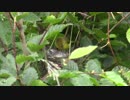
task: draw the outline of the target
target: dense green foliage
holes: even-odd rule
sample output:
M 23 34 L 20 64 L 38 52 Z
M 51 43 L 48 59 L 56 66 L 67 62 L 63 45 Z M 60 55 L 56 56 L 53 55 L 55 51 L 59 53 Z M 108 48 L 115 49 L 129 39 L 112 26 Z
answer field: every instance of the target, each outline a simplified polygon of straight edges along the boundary
M 130 12 L 0 12 L 0 86 L 129 86 L 130 84 L 130 21 Z

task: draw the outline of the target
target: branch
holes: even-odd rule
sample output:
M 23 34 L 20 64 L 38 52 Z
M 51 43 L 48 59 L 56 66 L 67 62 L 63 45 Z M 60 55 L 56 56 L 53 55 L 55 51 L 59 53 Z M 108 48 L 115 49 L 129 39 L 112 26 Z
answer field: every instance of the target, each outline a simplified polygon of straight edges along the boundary
M 114 52 L 110 41 L 110 13 L 108 11 L 108 19 L 107 32 L 107 37 L 108 35 L 107 39 L 108 37 L 107 43 L 110 49 L 112 54 L 115 59 L 116 64 L 118 62 Z
M 18 29 L 20 32 L 20 37 L 22 44 L 22 49 L 24 54 L 27 55 L 29 54 L 29 51 L 28 51 L 25 37 L 23 25 L 23 20 L 22 19 L 20 20 L 17 22 L 16 21 L 16 25 Z
M 109 31 L 109 34 L 114 28 L 115 30 L 115 26 L 116 27 L 124 20 L 130 15 L 130 12 L 125 16 L 112 27 Z

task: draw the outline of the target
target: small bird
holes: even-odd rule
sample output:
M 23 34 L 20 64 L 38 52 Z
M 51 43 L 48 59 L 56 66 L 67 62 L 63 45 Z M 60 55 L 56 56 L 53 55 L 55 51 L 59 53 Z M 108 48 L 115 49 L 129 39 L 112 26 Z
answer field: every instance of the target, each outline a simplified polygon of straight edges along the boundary
M 56 38 L 55 43 L 56 48 L 60 50 L 65 50 L 69 49 L 69 41 L 66 37 L 62 36 L 60 36 Z

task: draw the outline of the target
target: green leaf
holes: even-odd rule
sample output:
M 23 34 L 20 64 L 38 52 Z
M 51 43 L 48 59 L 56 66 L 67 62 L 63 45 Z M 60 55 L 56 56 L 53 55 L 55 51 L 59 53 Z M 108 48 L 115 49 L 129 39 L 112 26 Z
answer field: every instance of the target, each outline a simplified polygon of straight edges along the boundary
M 100 86 L 115 86 L 113 82 L 105 78 L 101 78 L 99 82 L 100 84 Z
M 115 62 L 114 58 L 112 56 L 108 56 L 104 58 L 102 63 L 104 68 L 106 69 L 112 66 Z
M 17 15 L 16 19 L 17 21 L 28 16 L 29 16 L 29 12 L 22 12 L 24 13 L 20 13 L 20 15 Z
M 44 23 L 51 23 L 56 20 L 56 17 L 53 15 L 49 15 L 51 16 L 47 16 L 47 17 L 44 21 Z
M 76 77 L 70 79 L 72 80 L 70 80 L 73 85 L 76 86 L 93 86 L 93 82 L 90 80 L 90 76 L 86 74 L 81 74 Z
M 7 45 L 8 45 L 12 42 L 10 38 L 11 36 L 11 31 L 12 31 L 9 21 L 2 21 L 4 22 L 0 21 L 0 37 L 3 42 Z
M 93 73 L 98 73 L 98 74 L 102 72 L 101 65 L 101 63 L 97 60 L 99 59 L 92 59 L 90 60 L 86 63 L 85 70 L 86 71 L 90 72 L 88 73 L 95 72 Z
M 124 43 L 124 42 L 117 40 L 111 40 L 111 45 L 114 47 L 119 46 L 117 47 L 122 46 L 126 48 L 127 48 L 127 44 Z
M 105 75 L 102 75 L 103 77 L 115 83 L 115 85 L 120 86 L 127 86 L 127 85 L 119 74 L 113 71 L 112 71 L 105 72 Z
M 14 57 L 10 54 L 8 54 L 5 59 L 3 59 L 4 64 L 3 62 L 2 67 L 2 69 L 6 70 L 12 75 L 15 77 L 17 76 L 17 75 L 16 71 L 17 73 L 16 68 L 15 61 Z
M 29 86 L 49 86 L 47 84 L 40 80 L 33 80 Z
M 35 36 L 31 38 L 30 39 L 27 43 L 28 48 L 32 51 L 34 52 L 38 51 L 43 48 L 44 48 L 45 44 L 46 45 L 50 43 L 45 39 L 44 40 L 41 44 L 39 44 L 43 36 L 44 35 L 39 35 Z
M 16 62 L 20 64 L 21 63 L 23 63 L 27 61 L 33 61 L 34 59 L 32 57 L 24 55 L 17 55 L 16 58 Z
M 23 83 L 23 84 L 27 85 L 31 84 L 29 83 L 33 81 L 33 80 L 37 80 L 38 78 L 38 74 L 36 70 L 34 68 L 30 67 L 26 69 L 25 69 L 21 75 L 20 74 L 21 80 Z
M 98 47 L 96 46 L 95 46 L 89 45 L 91 46 L 83 47 L 76 49 L 70 54 L 69 59 L 75 59 L 80 58 L 91 53 L 92 52 Z
M 80 74 L 78 73 L 80 72 L 74 71 L 63 70 L 59 70 L 59 78 L 63 78 L 66 79 L 75 77 Z
M 85 36 L 81 38 L 80 45 L 82 47 L 92 45 L 92 43 L 91 39 L 90 39 L 86 36 Z
M 35 22 L 40 20 L 40 18 L 35 14 L 31 12 L 30 13 L 23 17 L 24 21 L 31 22 Z
M 104 13 L 105 12 L 89 12 L 90 15 L 93 16 Z
M 64 30 L 67 26 L 71 25 L 73 25 L 69 23 L 67 24 L 54 25 L 50 27 L 46 34 L 45 39 L 49 39 L 53 40 L 55 36 L 57 36 L 59 34 L 61 34 L 59 33 L 63 31 L 63 28 Z
M 75 16 L 71 13 L 67 13 L 67 14 L 69 18 L 74 24 L 75 25 L 76 24 L 80 25 L 78 26 L 80 27 L 86 32 L 90 34 L 94 33 L 88 28 L 86 28 L 86 26 L 82 24 L 83 23 L 79 21 L 76 16 Z
M 0 71 L 0 78 L 7 78 L 12 75 L 6 70 L 2 69 Z
M 115 34 L 110 34 L 110 38 L 116 38 L 118 36 Z
M 67 65 L 62 68 L 65 69 L 72 71 L 78 71 L 79 70 L 78 67 L 77 62 L 76 64 L 73 60 L 69 60 L 67 63 Z
M 6 79 L 1 79 L 0 77 L 0 86 L 11 86 L 16 80 L 16 78 L 12 76 Z
M 126 37 L 129 43 L 130 43 L 130 28 L 129 28 L 126 33 Z

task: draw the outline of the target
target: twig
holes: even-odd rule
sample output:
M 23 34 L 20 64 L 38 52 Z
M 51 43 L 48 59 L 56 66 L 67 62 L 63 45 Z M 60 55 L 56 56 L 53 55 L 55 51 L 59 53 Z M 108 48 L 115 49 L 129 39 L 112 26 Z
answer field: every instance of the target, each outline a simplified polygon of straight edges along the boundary
M 39 45 L 44 41 L 45 37 L 46 34 L 48 29 L 49 29 L 50 25 L 49 25 L 42 34 L 43 35 L 39 43 Z
M 108 11 L 108 19 L 107 32 L 107 37 L 108 35 L 107 39 L 108 37 L 107 43 L 110 49 L 112 54 L 115 59 L 116 64 L 117 63 L 117 59 L 113 50 L 113 49 L 111 45 L 110 38 L 110 30 L 109 32 L 110 26 L 110 13 Z
M 0 39 L 0 43 L 4 49 L 4 52 L 8 53 L 6 52 L 8 52 L 8 48 L 6 44 L 3 42 L 1 38 Z
M 80 14 L 85 18 L 89 16 L 87 14 L 82 12 L 77 12 Z
M 16 19 L 12 17 L 11 13 L 10 12 L 6 12 L 5 14 L 7 17 L 9 21 L 10 25 L 12 29 L 12 40 L 13 48 L 13 52 L 15 60 L 15 64 L 17 72 L 15 73 L 17 73 L 17 77 L 19 77 L 19 73 L 18 66 L 16 62 L 16 47 L 15 40 L 16 40 L 15 36 L 16 26 Z M 12 23 L 13 20 L 13 25 Z M 11 20 L 12 18 L 12 22 Z M 18 81 L 19 81 L 19 80 L 18 79 Z M 21 82 L 20 83 L 21 85 Z
M 109 30 L 109 34 L 114 28 L 115 30 L 115 26 L 116 27 L 124 20 L 130 15 L 130 12 L 126 15 L 119 21 Z
M 24 54 L 27 55 L 29 54 L 29 51 L 28 51 L 25 37 L 23 25 L 23 20 L 22 19 L 20 20 L 17 22 L 16 21 L 16 25 L 18 29 L 20 32 L 20 37 L 22 44 L 22 49 Z

